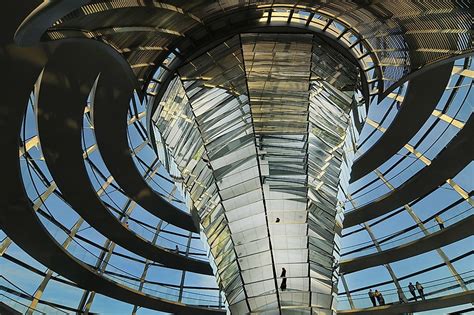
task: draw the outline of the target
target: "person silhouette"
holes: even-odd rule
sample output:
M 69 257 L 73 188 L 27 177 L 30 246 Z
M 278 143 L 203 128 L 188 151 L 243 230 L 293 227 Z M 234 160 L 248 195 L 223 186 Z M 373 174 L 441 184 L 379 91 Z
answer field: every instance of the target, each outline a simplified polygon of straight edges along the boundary
M 417 290 L 419 294 L 423 301 L 424 299 L 425 301 L 424 288 L 424 287 L 417 281 L 415 285 Z
M 444 227 L 444 222 L 439 216 L 435 216 L 434 221 L 435 219 L 435 221 L 438 225 L 440 229 L 441 230 L 442 230 L 446 227 Z
M 417 301 L 417 297 L 418 298 L 415 291 L 415 286 L 410 282 L 408 286 L 408 288 L 412 296 L 414 297 L 415 301 Z
M 383 297 L 382 293 L 377 290 L 375 290 L 375 296 L 380 306 L 381 305 L 385 305 L 384 297 Z
M 287 287 L 286 268 L 282 268 L 282 271 L 280 277 L 282 278 L 282 282 L 280 286 L 280 289 L 283 291 L 285 291 Z
M 375 295 L 373 291 L 372 290 L 371 288 L 368 293 L 370 299 L 374 307 L 376 307 L 377 306 L 376 301 Z

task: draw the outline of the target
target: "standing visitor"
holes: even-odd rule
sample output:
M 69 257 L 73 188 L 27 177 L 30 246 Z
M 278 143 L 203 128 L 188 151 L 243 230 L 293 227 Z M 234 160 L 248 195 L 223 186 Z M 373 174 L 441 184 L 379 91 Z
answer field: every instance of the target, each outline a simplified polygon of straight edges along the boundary
M 424 287 L 417 281 L 415 285 L 417 290 L 419 294 L 423 301 L 424 299 L 425 301 L 424 288 Z
M 415 301 L 417 301 L 417 296 L 415 290 L 415 286 L 410 282 L 408 286 L 408 288 L 412 296 L 414 297 Z
M 385 305 L 384 297 L 383 297 L 382 293 L 377 290 L 375 290 L 375 296 L 380 306 Z
M 374 307 L 378 305 L 376 305 L 376 300 L 374 292 L 373 292 L 371 288 L 368 293 L 370 299 Z
M 443 230 L 444 228 L 444 222 L 439 216 L 435 216 L 435 218 L 434 218 L 437 223 L 438 223 L 440 230 Z
M 283 291 L 285 291 L 287 287 L 286 268 L 282 268 L 281 276 L 280 277 L 282 278 L 282 282 L 280 286 L 280 289 Z

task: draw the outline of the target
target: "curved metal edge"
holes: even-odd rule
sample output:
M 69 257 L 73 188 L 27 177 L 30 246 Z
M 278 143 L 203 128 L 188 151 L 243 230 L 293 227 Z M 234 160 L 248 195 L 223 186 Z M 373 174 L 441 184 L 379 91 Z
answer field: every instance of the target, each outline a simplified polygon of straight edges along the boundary
M 35 81 L 49 57 L 60 43 L 56 43 L 28 48 L 21 48 L 11 43 L 12 33 L 2 32 L 0 36 L 0 67 L 2 71 L 2 95 L 3 99 L 0 103 L 0 126 L 2 133 L 1 142 L 3 151 L 0 157 L 0 170 L 8 184 L 1 190 L 0 226 L 11 239 L 20 247 L 45 266 L 74 282 L 79 286 L 113 298 L 152 309 L 192 315 L 197 314 L 224 314 L 224 311 L 193 307 L 189 307 L 181 303 L 169 302 L 148 296 L 140 292 L 129 290 L 122 286 L 111 282 L 100 276 L 64 251 L 46 230 L 36 215 L 27 196 L 22 179 L 18 154 L 20 144 L 19 133 L 31 90 Z M 24 13 L 20 10 L 10 12 L 13 20 Z
M 22 22 L 14 34 L 14 41 L 19 46 L 32 46 L 38 44 L 40 41 L 42 36 L 53 23 L 68 14 L 91 2 L 91 0 L 45 0 L 32 11 L 29 14 Z M 142 102 L 144 98 L 144 94 L 140 87 L 139 82 L 135 79 L 133 81 L 137 94 Z
M 347 228 L 367 221 L 376 218 L 408 203 L 411 201 L 432 191 L 442 184 L 446 180 L 453 177 L 457 174 L 468 164 L 474 159 L 474 139 L 472 135 L 474 134 L 474 117 L 472 114 L 464 126 L 458 133 L 438 155 L 429 166 L 426 166 L 396 189 L 380 197 L 371 203 L 346 213 L 343 224 Z
M 402 148 L 419 130 L 430 116 L 432 112 L 436 107 L 443 94 L 451 76 L 453 63 L 448 63 L 424 72 L 424 74 L 413 79 L 409 82 L 407 91 L 400 109 L 393 121 L 379 140 L 374 144 L 360 157 L 353 164 L 351 173 L 350 184 L 360 179 L 388 160 Z
M 99 42 L 85 40 L 68 40 L 62 42 L 52 59 L 47 64 L 43 73 L 38 100 L 38 132 L 46 162 L 53 177 L 64 197 L 85 220 L 105 236 L 126 249 L 172 268 L 206 274 L 213 274 L 210 265 L 206 262 L 186 257 L 153 245 L 122 225 L 97 196 L 88 176 L 82 155 L 81 135 L 83 114 L 89 92 L 98 73 L 101 72 L 95 95 L 104 94 L 101 98 L 115 106 L 119 103 L 125 103 L 127 110 L 133 87 L 125 80 L 123 69 L 128 69 L 126 62 L 111 48 Z M 110 92 L 100 88 L 102 79 L 111 88 Z
M 450 63 L 462 58 L 471 57 L 469 56 L 474 56 L 474 48 L 464 52 L 448 57 L 441 59 L 426 65 L 421 68 L 411 72 L 403 77 L 395 83 L 389 87 L 389 88 L 378 95 L 378 102 L 380 102 L 397 88 L 401 86 L 406 82 L 424 74 L 424 73 L 444 64 Z
M 127 129 L 127 115 L 129 106 L 127 99 L 120 99 L 117 95 L 121 92 L 117 85 L 117 74 L 112 74 L 113 71 L 108 71 L 111 75 L 106 72 L 101 74 L 93 103 L 94 121 L 94 129 L 99 150 L 107 167 L 116 181 L 129 197 L 150 213 L 176 226 L 189 231 L 196 232 L 200 231 L 195 225 L 191 215 L 181 210 L 166 200 L 150 187 L 138 171 L 132 157 L 128 142 Z M 114 94 L 115 100 L 110 99 Z
M 340 273 L 346 274 L 385 264 L 419 255 L 474 235 L 474 231 L 472 228 L 474 225 L 474 214 L 465 219 L 434 233 L 403 245 L 376 253 L 340 261 Z
M 90 0 L 46 0 L 31 12 L 23 21 L 15 33 L 14 38 L 17 45 L 22 46 L 31 46 L 39 43 L 42 35 L 46 32 L 46 30 L 62 17 L 90 2 Z
M 260 10 L 251 11 L 251 9 L 258 9 L 255 3 L 245 7 L 236 7 L 231 10 L 224 11 L 220 15 L 216 16 L 207 17 L 205 23 L 208 26 L 203 29 L 199 28 L 192 30 L 195 34 L 187 33 L 185 38 L 180 39 L 179 42 L 170 45 L 169 52 L 179 47 L 180 51 L 184 51 L 180 45 L 186 40 L 191 46 L 191 50 L 195 52 L 196 42 L 203 42 L 205 40 L 219 38 L 214 34 L 229 34 L 238 28 L 247 27 L 252 25 L 248 19 L 244 19 L 237 21 L 234 17 L 239 15 L 248 18 L 252 14 L 254 19 L 260 19 L 263 15 L 264 11 Z M 284 29 L 293 28 L 311 30 L 311 33 L 323 32 L 317 28 L 313 28 L 308 25 L 304 26 L 298 23 L 293 24 L 284 22 L 277 22 L 273 21 L 271 26 L 264 23 L 265 28 L 278 27 Z M 356 30 L 353 29 L 343 21 L 337 19 L 337 17 L 331 17 L 324 13 L 318 11 L 313 4 L 309 4 L 304 10 L 316 14 L 320 14 L 327 15 L 328 20 L 332 20 L 336 18 L 337 22 L 346 26 L 346 29 L 356 33 Z M 366 41 L 357 32 L 356 36 L 362 40 L 362 45 L 368 50 L 370 50 Z M 146 77 L 148 82 L 155 72 L 157 67 L 150 70 Z M 333 39 L 337 41 L 338 39 L 330 33 L 324 32 L 325 37 Z M 154 60 L 154 65 L 160 65 L 162 57 L 161 56 Z M 381 70 L 377 65 L 375 70 L 381 78 Z M 375 64 L 377 64 L 375 55 L 371 52 L 370 54 Z M 218 29 L 211 25 L 226 25 Z M 206 51 L 201 52 L 197 51 L 198 56 Z M 379 85 L 384 83 L 380 80 L 378 80 Z M 286 7 L 288 9 L 292 9 L 292 5 Z M 208 33 L 212 29 L 214 33 Z M 227 22 L 232 20 L 231 25 Z M 279 5 L 285 7 L 284 4 Z M 232 36 L 236 34 L 235 32 Z

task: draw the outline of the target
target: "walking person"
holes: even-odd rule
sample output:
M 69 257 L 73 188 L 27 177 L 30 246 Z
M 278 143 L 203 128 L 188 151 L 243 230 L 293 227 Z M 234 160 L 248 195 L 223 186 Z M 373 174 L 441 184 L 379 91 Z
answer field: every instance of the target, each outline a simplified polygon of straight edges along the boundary
M 408 286 L 408 288 L 412 296 L 414 297 L 415 301 L 417 301 L 417 297 L 418 298 L 415 291 L 415 286 L 410 282 Z
M 177 244 L 175 247 L 175 253 L 179 253 L 179 248 Z
M 377 290 L 375 290 L 375 296 L 380 306 L 385 305 L 384 297 L 383 297 L 382 293 Z
M 280 286 L 280 289 L 283 291 L 285 291 L 287 287 L 286 268 L 282 268 L 281 276 L 280 277 L 282 278 L 282 282 Z
M 375 295 L 373 291 L 372 290 L 371 288 L 368 293 L 368 294 L 373 306 L 375 307 L 377 306 L 376 301 Z
M 425 301 L 424 288 L 424 287 L 417 281 L 415 285 L 417 290 L 419 294 L 423 301 L 424 299 Z
M 444 228 L 444 222 L 439 216 L 435 216 L 434 220 L 438 223 L 440 230 L 443 230 Z

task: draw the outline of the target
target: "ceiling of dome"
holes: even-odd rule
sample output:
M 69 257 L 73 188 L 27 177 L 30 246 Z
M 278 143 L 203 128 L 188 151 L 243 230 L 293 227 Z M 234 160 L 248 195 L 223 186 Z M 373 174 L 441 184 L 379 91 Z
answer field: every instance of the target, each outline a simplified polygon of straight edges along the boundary
M 472 14 L 469 1 L 448 1 L 440 3 L 403 1 L 257 1 L 250 4 L 239 1 L 186 1 L 178 0 L 162 2 L 150 1 L 113 1 L 93 1 L 58 20 L 44 33 L 43 40 L 53 40 L 68 37 L 85 37 L 104 41 L 122 53 L 131 65 L 142 84 L 148 82 L 155 70 L 171 51 L 175 52 L 184 62 L 193 54 L 209 50 L 212 46 L 237 33 L 272 27 L 302 32 L 313 32 L 322 34 L 346 49 L 361 63 L 368 80 L 372 82 L 371 93 L 385 95 L 400 85 L 406 76 L 424 66 L 442 60 L 459 56 L 473 51 L 471 36 Z

